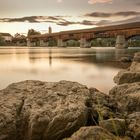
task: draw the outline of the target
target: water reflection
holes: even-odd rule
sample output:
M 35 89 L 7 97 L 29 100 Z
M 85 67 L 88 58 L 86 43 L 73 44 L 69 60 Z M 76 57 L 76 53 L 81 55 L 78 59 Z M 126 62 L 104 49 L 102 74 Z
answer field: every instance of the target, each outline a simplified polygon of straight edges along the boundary
M 117 61 L 123 56 L 129 55 L 131 56 L 140 49 L 117 50 L 110 48 L 92 48 L 88 49 L 82 48 L 84 49 L 76 48 L 38 48 L 17 48 L 11 47 L 13 48 L 0 48 L 0 78 L 1 80 L 0 85 L 0 89 L 4 88 L 11 83 L 29 79 L 34 80 L 52 81 L 67 80 L 76 81 L 89 86 L 95 87 L 104 92 L 108 92 L 108 91 L 114 84 L 112 80 L 114 76 L 120 69 L 128 67 L 131 64 L 124 64 Z
M 53 50 L 49 49 L 49 64 L 50 68 L 52 64 L 52 51 Z

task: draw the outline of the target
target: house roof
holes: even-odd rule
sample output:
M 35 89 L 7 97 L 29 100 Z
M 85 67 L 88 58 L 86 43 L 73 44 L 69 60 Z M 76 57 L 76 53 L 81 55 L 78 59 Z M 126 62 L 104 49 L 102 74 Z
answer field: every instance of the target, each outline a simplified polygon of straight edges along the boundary
M 9 33 L 0 33 L 1 36 L 13 36 Z

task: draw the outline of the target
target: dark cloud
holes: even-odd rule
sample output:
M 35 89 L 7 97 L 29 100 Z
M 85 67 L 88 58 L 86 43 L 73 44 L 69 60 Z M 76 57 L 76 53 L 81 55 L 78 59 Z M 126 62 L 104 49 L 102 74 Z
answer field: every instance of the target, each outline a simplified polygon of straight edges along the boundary
M 0 22 L 25 22 L 34 23 L 49 22 L 53 22 L 51 23 L 55 22 L 60 21 L 62 22 L 65 21 L 64 17 L 62 16 L 30 16 L 28 17 L 14 18 L 0 18 Z
M 22 22 L 37 23 L 46 23 L 44 22 L 49 23 L 54 23 L 58 25 L 65 26 L 71 25 L 74 24 L 78 24 L 78 22 L 72 22 L 65 19 L 66 17 L 70 17 L 68 16 L 31 16 L 27 17 L 15 18 L 0 18 L 0 22 L 5 22 L 9 23 L 14 22 Z
M 136 5 L 139 6 L 140 6 L 140 2 L 137 2 Z
M 37 19 L 39 17 L 35 16 L 32 16 L 30 17 L 15 18 L 2 18 L 1 17 L 0 22 L 26 22 L 27 21 L 31 23 L 35 23 L 38 22 Z
M 56 25 L 66 26 L 76 24 L 79 22 L 73 22 L 65 20 L 66 21 L 61 22 L 61 21 L 55 24 L 58 24 Z
M 127 19 L 114 22 L 113 22 L 108 23 L 112 25 L 121 24 L 129 23 L 136 22 L 140 22 L 140 16 L 135 16 L 137 17 L 134 17 Z
M 140 15 L 140 12 L 132 11 L 124 11 L 120 12 L 112 13 L 98 12 L 94 12 L 85 14 L 84 16 L 89 17 L 96 17 L 105 18 L 117 16 L 124 16 L 122 17 L 135 16 Z
M 140 20 L 140 16 L 136 16 L 132 18 L 130 18 L 126 20 L 116 21 L 116 22 L 109 20 L 91 21 L 93 20 L 84 20 L 80 22 L 79 20 L 79 22 L 71 21 L 66 20 L 65 17 L 61 16 L 30 16 L 30 17 L 14 18 L 0 18 L 0 22 L 10 22 L 8 23 L 15 22 L 21 22 L 38 23 L 46 23 L 44 22 L 51 23 L 56 23 L 54 24 L 62 26 L 75 25 L 79 25 L 94 26 L 94 25 L 99 26 L 113 25 L 127 23 L 135 22 L 139 22 Z M 123 15 L 128 16 L 129 14 L 130 16 L 130 13 L 126 13 L 126 11 L 124 15 L 124 12 Z M 122 15 L 122 13 L 122 12 L 118 12 L 119 15 Z M 101 15 L 100 13 L 100 17 L 103 16 L 108 16 L 106 15 Z M 94 16 L 99 14 L 96 13 Z M 132 16 L 132 11 L 131 13 Z
M 97 23 L 94 21 L 83 20 L 80 24 L 85 25 L 95 25 Z
M 137 6 L 140 6 L 140 0 L 128 0 L 129 2 L 133 3 Z M 124 0 L 126 1 L 128 1 L 126 0 Z
M 102 20 L 98 22 L 97 21 L 96 25 L 101 26 L 107 25 L 113 22 L 110 20 Z

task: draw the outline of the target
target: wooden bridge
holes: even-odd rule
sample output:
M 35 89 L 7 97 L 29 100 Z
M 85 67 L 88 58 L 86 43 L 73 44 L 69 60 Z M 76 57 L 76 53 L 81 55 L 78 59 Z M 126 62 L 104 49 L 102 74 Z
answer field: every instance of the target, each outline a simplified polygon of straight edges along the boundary
M 125 24 L 119 25 L 110 26 L 98 27 L 89 29 L 77 30 L 65 31 L 53 33 L 49 32 L 51 33 L 40 35 L 36 35 L 28 36 L 27 39 L 27 45 L 30 46 L 48 46 L 48 41 L 54 39 L 52 40 L 56 40 L 57 44 L 57 46 L 62 47 L 66 45 L 66 41 L 71 40 L 76 40 L 80 42 L 80 47 L 90 47 L 91 45 L 91 40 L 98 38 L 116 38 L 116 48 L 126 48 L 126 40 L 127 40 L 132 37 L 140 35 L 140 22 L 136 22 L 134 23 Z

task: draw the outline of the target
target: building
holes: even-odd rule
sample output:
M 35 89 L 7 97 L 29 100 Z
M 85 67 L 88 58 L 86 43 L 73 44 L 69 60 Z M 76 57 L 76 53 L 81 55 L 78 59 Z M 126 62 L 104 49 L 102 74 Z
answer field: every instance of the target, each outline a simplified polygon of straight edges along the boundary
M 12 38 L 13 38 L 11 34 L 7 33 L 0 33 L 0 35 L 3 39 L 4 37 L 5 42 L 9 42 L 8 43 L 12 42 Z
M 48 33 L 51 34 L 52 32 L 52 28 L 50 26 L 48 29 Z

